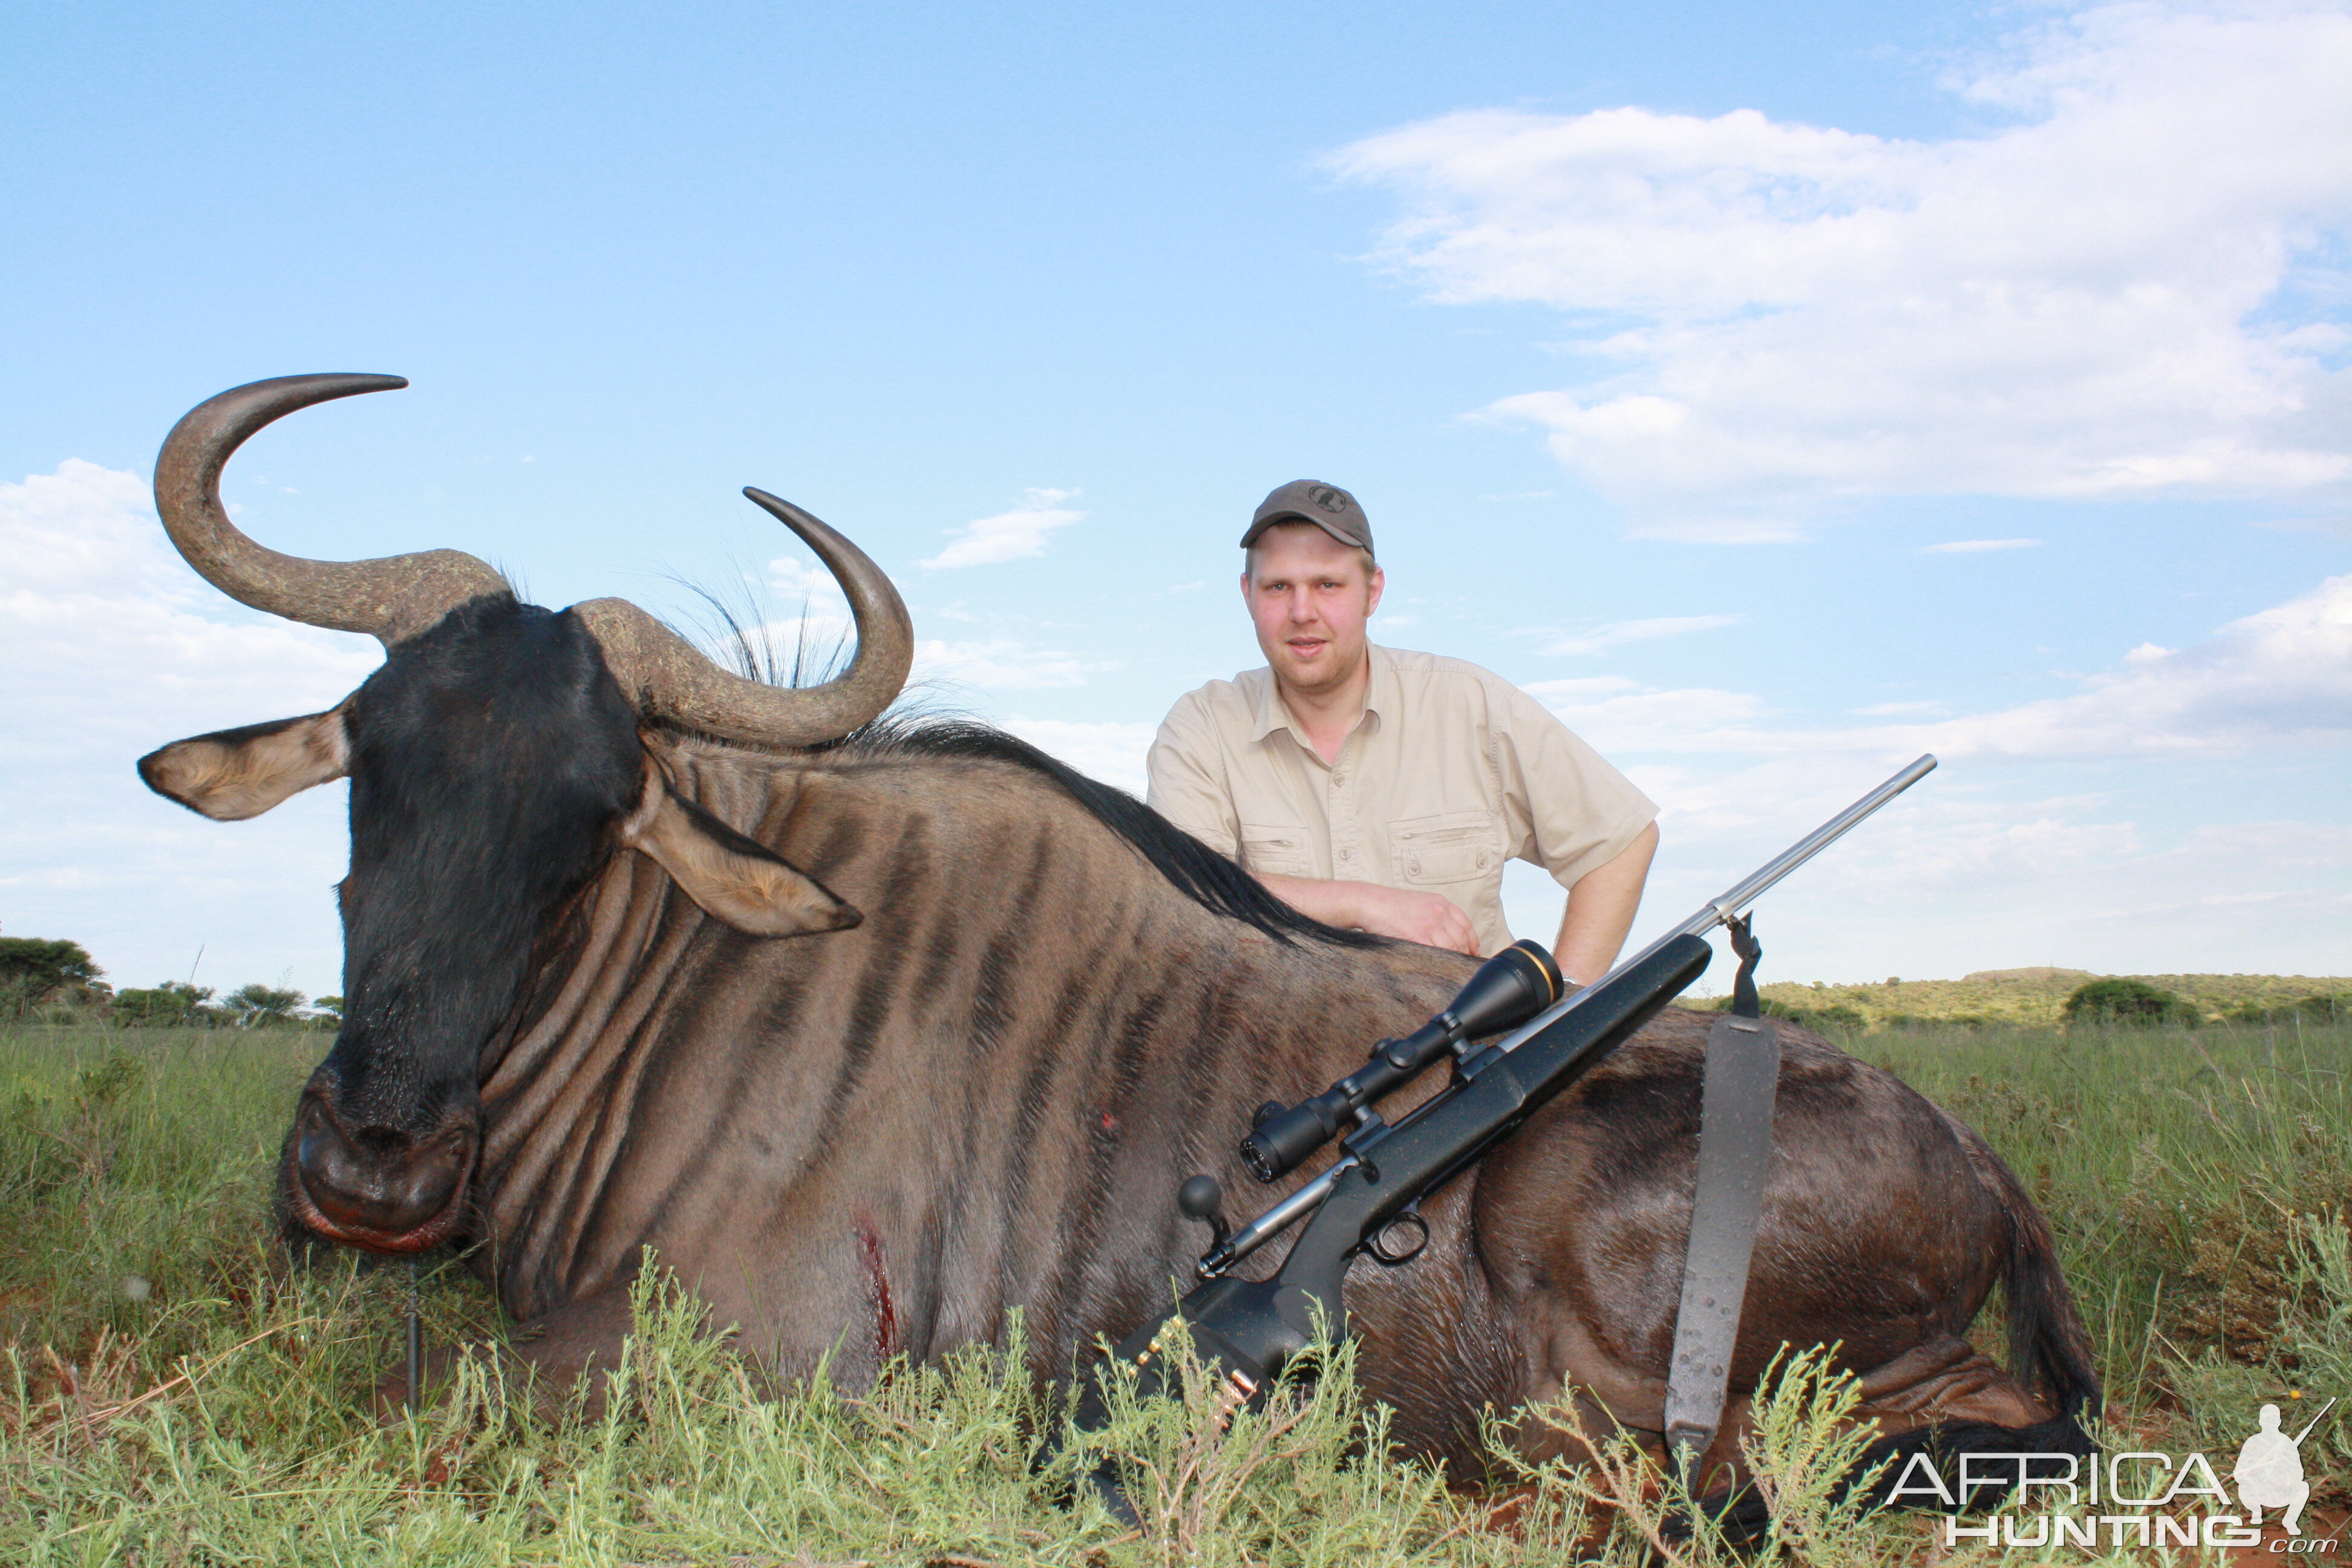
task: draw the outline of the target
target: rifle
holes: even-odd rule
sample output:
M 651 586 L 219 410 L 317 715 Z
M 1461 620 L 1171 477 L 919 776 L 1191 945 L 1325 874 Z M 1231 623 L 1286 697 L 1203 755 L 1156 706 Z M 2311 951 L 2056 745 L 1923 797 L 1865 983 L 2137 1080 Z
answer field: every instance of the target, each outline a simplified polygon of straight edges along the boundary
M 1360 1252 L 1392 1267 L 1410 1262 L 1429 1239 L 1418 1206 L 1633 1034 L 1706 971 L 1713 953 L 1704 933 L 1733 921 L 1769 889 L 1934 769 L 1936 758 L 1925 754 L 1596 982 L 1559 1000 L 1559 973 L 1539 945 L 1523 941 L 1486 962 L 1446 1008 L 1403 1039 L 1377 1042 L 1367 1065 L 1297 1106 L 1264 1105 L 1241 1152 L 1259 1181 L 1276 1181 L 1339 1136 L 1342 1152 L 1330 1166 L 1239 1229 L 1228 1230 L 1215 1178 L 1195 1174 L 1179 1190 L 1180 1209 L 1211 1226 L 1212 1244 L 1195 1266 L 1202 1284 L 1109 1351 L 1109 1361 L 1136 1367 L 1139 1395 L 1168 1393 L 1161 1335 L 1171 1319 L 1181 1319 L 1226 1412 L 1258 1406 L 1288 1363 L 1313 1344 L 1318 1323 L 1345 1327 L 1344 1273 Z M 1444 1057 L 1454 1063 L 1450 1085 L 1391 1125 L 1371 1104 Z M 1228 1278 L 1232 1267 L 1302 1219 L 1307 1223 L 1276 1274 L 1263 1281 Z M 1097 1430 L 1108 1422 L 1104 1365 L 1096 1366 L 1075 1416 L 1079 1430 Z M 1115 1515 L 1132 1525 L 1134 1512 L 1107 1464 L 1090 1482 Z M 1505 1030 L 1513 1031 L 1481 1049 L 1475 1042 Z

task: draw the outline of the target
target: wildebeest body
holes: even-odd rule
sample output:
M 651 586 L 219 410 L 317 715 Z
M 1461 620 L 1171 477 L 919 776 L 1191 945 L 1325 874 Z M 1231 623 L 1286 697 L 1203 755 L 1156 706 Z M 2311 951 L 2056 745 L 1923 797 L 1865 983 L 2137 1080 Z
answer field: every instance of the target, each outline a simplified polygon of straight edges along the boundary
M 289 1219 L 313 1235 L 394 1252 L 464 1240 L 507 1309 L 536 1331 L 519 1352 L 558 1380 L 616 1352 L 645 1248 L 697 1290 L 770 1373 L 789 1378 L 826 1356 L 854 1384 L 888 1359 L 1001 1340 L 1018 1308 L 1041 1377 L 1164 1308 L 1206 1237 L 1174 1205 L 1181 1179 L 1204 1169 L 1247 1201 L 1236 1144 L 1257 1102 L 1309 1093 L 1444 1004 L 1472 966 L 1460 956 L 1321 929 L 1144 808 L 1003 736 L 967 726 L 867 724 L 902 680 L 911 637 L 887 579 L 823 524 L 761 495 L 843 575 L 861 632 L 853 669 L 810 694 L 738 689 L 626 605 L 534 609 L 453 552 L 331 568 L 268 555 L 228 525 L 214 488 L 227 448 L 285 408 L 368 386 L 285 381 L 227 393 L 184 420 L 158 463 L 159 504 L 184 551 L 226 588 L 266 607 L 315 566 L 310 603 L 338 604 L 364 566 L 373 618 L 333 619 L 384 637 L 387 665 L 331 713 L 175 743 L 141 764 L 156 788 L 213 816 L 247 816 L 312 783 L 352 778 L 345 1025 L 299 1106 L 279 1182 Z M 1359 1260 L 1349 1289 L 1362 1378 L 1411 1451 L 1475 1464 L 1479 1413 L 1570 1390 L 1636 1430 L 1658 1430 L 1690 1201 L 1704 1023 L 1671 1009 L 1425 1206 L 1431 1244 L 1402 1268 Z M 2040 1215 L 1980 1140 L 1893 1079 L 1799 1032 L 1784 1045 L 1775 1153 L 1732 1385 L 1748 1384 L 1781 1343 L 1837 1342 L 1888 1431 L 1953 1420 L 2021 1431 L 2096 1394 L 2080 1329 Z M 2021 1367 L 2049 1404 L 1978 1355 L 1961 1336 L 1996 1281 L 2007 1284 Z M 1716 1450 L 1727 1459 L 1742 1428 L 1736 1406 Z

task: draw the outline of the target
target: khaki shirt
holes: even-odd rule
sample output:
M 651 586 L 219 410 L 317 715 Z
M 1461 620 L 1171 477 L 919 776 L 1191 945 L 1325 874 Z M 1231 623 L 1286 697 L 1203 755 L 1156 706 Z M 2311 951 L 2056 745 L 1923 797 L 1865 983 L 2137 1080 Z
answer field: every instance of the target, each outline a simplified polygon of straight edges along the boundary
M 1515 857 L 1544 867 L 1564 888 L 1618 856 L 1657 815 L 1654 803 L 1530 697 L 1493 673 L 1457 658 L 1372 647 L 1365 714 L 1332 764 L 1324 763 L 1279 698 L 1269 668 L 1208 684 L 1178 700 L 1148 753 L 1149 803 L 1173 822 L 1256 873 L 1360 881 L 1443 894 L 1465 911 L 1489 955 L 1512 941 L 1499 898 L 1504 862 Z

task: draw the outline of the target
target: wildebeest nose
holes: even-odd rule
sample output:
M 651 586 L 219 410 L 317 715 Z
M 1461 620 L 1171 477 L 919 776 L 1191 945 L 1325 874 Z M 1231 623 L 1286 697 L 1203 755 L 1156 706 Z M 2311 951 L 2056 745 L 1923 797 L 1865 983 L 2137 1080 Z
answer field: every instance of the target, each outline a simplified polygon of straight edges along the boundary
M 474 1141 L 468 1129 L 446 1129 L 420 1141 L 394 1133 L 363 1132 L 349 1138 L 320 1101 L 307 1099 L 299 1115 L 296 1166 L 304 1191 L 325 1220 L 337 1228 L 390 1238 L 412 1233 L 441 1215 L 457 1195 L 471 1161 Z

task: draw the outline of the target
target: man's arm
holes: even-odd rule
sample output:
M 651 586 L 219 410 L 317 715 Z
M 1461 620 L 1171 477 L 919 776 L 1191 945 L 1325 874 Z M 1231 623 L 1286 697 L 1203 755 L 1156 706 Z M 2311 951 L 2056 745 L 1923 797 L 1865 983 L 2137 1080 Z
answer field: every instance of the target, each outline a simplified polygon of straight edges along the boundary
M 1476 932 L 1465 912 L 1440 894 L 1402 890 L 1363 881 L 1316 879 L 1258 872 L 1255 879 L 1275 896 L 1326 925 L 1370 931 L 1477 956 L 1479 952 Z
M 1583 875 L 1571 887 L 1553 954 L 1563 975 L 1580 984 L 1599 979 L 1615 962 L 1636 913 L 1649 868 L 1658 843 L 1658 830 L 1653 821 L 1616 857 Z

